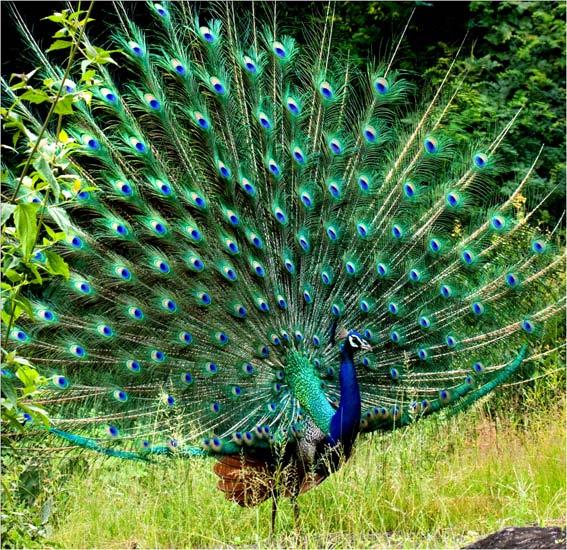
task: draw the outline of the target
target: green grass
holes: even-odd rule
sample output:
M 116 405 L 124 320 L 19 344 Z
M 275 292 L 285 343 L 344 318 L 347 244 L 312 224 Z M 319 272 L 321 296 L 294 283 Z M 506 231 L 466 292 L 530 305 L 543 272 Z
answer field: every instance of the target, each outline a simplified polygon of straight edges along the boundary
M 301 532 L 294 533 L 291 505 L 286 501 L 281 507 L 276 538 L 269 540 L 270 503 L 265 503 L 256 509 L 242 509 L 225 499 L 215 487 L 217 479 L 211 472 L 211 460 L 169 461 L 155 466 L 109 460 L 91 463 L 86 470 L 74 473 L 57 502 L 51 543 L 67 548 L 173 548 L 243 546 L 320 548 L 341 547 L 433 548 L 458 547 L 505 526 L 535 524 L 565 524 L 565 410 L 563 404 L 551 412 L 531 414 L 521 427 L 508 422 L 491 422 L 479 409 L 448 420 L 432 420 L 395 434 L 363 439 L 347 465 L 319 487 L 300 498 Z

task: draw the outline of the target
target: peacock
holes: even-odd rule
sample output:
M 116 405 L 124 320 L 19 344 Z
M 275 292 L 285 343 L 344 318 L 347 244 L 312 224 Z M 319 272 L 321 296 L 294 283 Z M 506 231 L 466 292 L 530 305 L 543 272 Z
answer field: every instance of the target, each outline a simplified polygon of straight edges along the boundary
M 195 4 L 162 2 L 146 4 L 153 21 L 142 30 L 119 2 L 113 40 L 121 55 L 119 64 L 98 66 L 95 91 L 87 100 L 80 94 L 85 83 L 67 75 L 35 45 L 44 76 L 61 85 L 62 95 L 73 95 L 74 116 L 65 118 L 63 129 L 76 146 L 66 171 L 81 183 L 65 205 L 66 235 L 56 248 L 71 272 L 29 297 L 33 307 L 11 328 L 5 345 L 38 366 L 48 382 L 36 401 L 48 411 L 51 422 L 45 429 L 24 416 L 25 430 L 45 448 L 67 446 L 122 459 L 152 461 L 167 457 L 212 457 L 223 495 L 244 507 L 272 499 L 272 526 L 280 496 L 293 499 L 320 484 L 347 461 L 360 434 L 401 428 L 438 413 L 447 415 L 462 411 L 517 374 L 548 320 L 563 310 L 563 300 L 546 293 L 546 285 L 560 270 L 565 259 L 553 243 L 558 228 L 544 236 L 529 224 L 545 197 L 529 190 L 538 156 L 507 198 L 495 200 L 499 150 L 516 118 L 481 142 L 458 147 L 452 142 L 448 116 L 459 88 L 452 62 L 443 80 L 418 113 L 412 111 L 413 86 L 394 65 L 400 41 L 388 59 L 359 68 L 333 45 L 332 18 L 320 28 L 306 30 L 303 44 L 279 31 L 277 18 L 261 20 L 254 4 L 236 14 L 233 2 L 217 6 L 212 20 L 202 19 Z M 16 201 L 42 202 L 45 196 L 19 190 Z M 50 260 L 40 244 L 32 256 L 38 267 Z M 57 148 L 55 129 L 50 127 L 43 138 Z

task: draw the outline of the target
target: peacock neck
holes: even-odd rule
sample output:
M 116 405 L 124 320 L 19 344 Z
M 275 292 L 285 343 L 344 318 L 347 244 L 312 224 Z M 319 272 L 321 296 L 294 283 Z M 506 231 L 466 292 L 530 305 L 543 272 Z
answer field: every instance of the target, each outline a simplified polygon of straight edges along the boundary
M 329 436 L 333 443 L 341 442 L 343 445 L 348 455 L 358 434 L 361 417 L 361 401 L 360 392 L 355 370 L 352 350 L 342 344 L 340 354 L 341 361 L 340 366 L 339 378 L 340 386 L 340 397 L 339 406 L 332 418 L 331 423 Z

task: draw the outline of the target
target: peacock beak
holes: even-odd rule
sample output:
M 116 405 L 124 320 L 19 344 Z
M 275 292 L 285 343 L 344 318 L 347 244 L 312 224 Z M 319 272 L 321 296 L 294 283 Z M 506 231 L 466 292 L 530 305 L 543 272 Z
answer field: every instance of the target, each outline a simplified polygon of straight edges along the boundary
M 362 343 L 361 349 L 364 351 L 372 351 L 372 347 L 368 342 L 364 341 Z

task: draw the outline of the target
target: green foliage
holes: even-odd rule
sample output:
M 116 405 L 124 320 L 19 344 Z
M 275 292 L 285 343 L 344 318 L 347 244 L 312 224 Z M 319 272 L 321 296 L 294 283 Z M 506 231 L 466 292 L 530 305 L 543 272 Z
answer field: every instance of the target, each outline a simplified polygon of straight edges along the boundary
M 67 76 L 80 48 L 82 77 L 80 90 L 66 77 L 57 82 L 48 78 L 36 84 L 36 76 L 41 73 L 40 68 L 27 73 L 11 75 L 10 84 L 3 81 L 3 93 L 8 99 L 0 111 L 3 131 L 11 135 L 11 146 L 2 146 L 20 162 L 18 173 L 14 173 L 5 168 L 2 172 L 2 189 L 3 201 L 1 213 L 2 281 L 1 285 L 2 305 L 1 311 L 3 336 L 8 339 L 22 312 L 33 316 L 31 305 L 25 296 L 27 289 L 46 284 L 55 277 L 69 278 L 69 267 L 63 258 L 51 248 L 65 238 L 69 223 L 64 207 L 71 202 L 84 185 L 72 168 L 72 155 L 79 145 L 61 129 L 63 117 L 73 114 L 73 105 L 79 102 L 89 102 L 92 96 L 92 87 L 96 82 L 96 71 L 90 66 L 113 62 L 108 51 L 92 47 L 84 38 L 84 28 L 90 20 L 85 10 L 65 10 L 47 18 L 61 25 L 54 38 L 65 36 L 66 40 L 57 39 L 47 51 L 69 49 Z M 14 352 L 6 353 L 3 348 L 3 377 L 2 420 L 17 428 L 24 412 L 40 423 L 48 423 L 45 411 L 32 403 L 29 398 L 46 382 L 31 363 Z M 50 107 L 46 114 L 34 111 L 44 104 Z
M 471 2 L 471 25 L 474 34 L 483 37 L 476 42 L 472 56 L 461 62 L 462 68 L 467 71 L 461 90 L 452 108 L 451 121 L 451 133 L 462 143 L 478 140 L 488 131 L 499 131 L 512 117 L 518 109 L 522 110 L 500 151 L 498 165 L 502 196 L 510 195 L 518 175 L 526 172 L 543 144 L 544 148 L 532 180 L 533 189 L 544 195 L 551 193 L 545 207 L 539 211 L 539 220 L 553 224 L 561 214 L 565 187 L 565 133 L 564 129 L 565 107 L 565 4 L 540 2 L 501 2 L 497 3 Z M 449 58 L 427 72 L 434 82 L 439 82 L 443 73 L 442 65 L 450 62 Z

